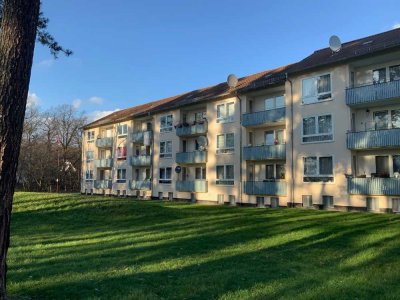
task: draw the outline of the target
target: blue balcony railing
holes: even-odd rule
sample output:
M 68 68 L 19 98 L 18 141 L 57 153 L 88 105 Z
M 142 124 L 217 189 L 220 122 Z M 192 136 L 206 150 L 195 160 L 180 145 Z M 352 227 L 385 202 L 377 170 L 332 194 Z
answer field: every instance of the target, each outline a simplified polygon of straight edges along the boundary
M 111 137 L 106 137 L 104 138 L 97 138 L 96 141 L 96 146 L 100 148 L 111 148 L 113 143 L 113 138 Z
M 132 166 L 139 167 L 144 167 L 151 166 L 151 155 L 141 155 L 139 156 L 132 156 L 130 159 L 130 163 Z
M 202 134 L 206 134 L 207 132 L 208 126 L 206 122 L 203 122 L 205 123 L 192 125 L 187 126 L 177 127 L 176 130 L 176 135 L 179 136 L 183 137 L 200 135 Z
M 94 166 L 98 168 L 112 168 L 113 166 L 113 159 L 97 159 L 99 160 L 94 160 Z
M 282 196 L 286 196 L 286 181 L 247 181 L 243 182 L 243 187 L 244 193 L 248 194 L 249 195 L 265 195 Z
M 135 190 L 150 190 L 151 188 L 151 181 L 149 180 L 138 181 L 136 180 L 130 180 L 129 183 L 129 188 Z
M 285 107 L 281 107 L 283 108 L 280 108 L 269 110 L 252 113 L 243 114 L 242 118 L 242 122 L 243 126 L 254 126 L 272 123 L 283 122 L 285 119 L 286 111 Z
M 350 106 L 364 105 L 373 102 L 377 102 L 381 101 L 400 97 L 400 80 L 382 83 L 356 87 L 346 89 L 346 104 Z
M 176 162 L 179 163 L 193 164 L 202 163 L 206 163 L 207 161 L 207 151 L 195 151 L 191 152 L 184 152 L 176 153 Z
M 130 141 L 134 143 L 139 143 L 143 144 L 144 142 L 144 136 L 147 134 L 150 140 L 151 141 L 153 137 L 153 132 L 151 131 L 137 131 L 139 132 L 134 132 L 130 134 Z
M 286 157 L 286 145 L 284 144 L 280 144 L 278 145 L 271 145 L 257 146 L 253 146 L 243 147 L 243 156 L 244 160 L 257 160 L 280 159 L 285 159 Z
M 347 132 L 347 148 L 355 150 L 369 149 L 382 148 L 393 148 L 400 147 L 400 128 L 392 128 L 394 129 L 389 129 L 375 130 L 359 132 Z
M 192 181 L 177 181 L 176 184 L 176 190 L 180 192 L 202 192 L 204 193 L 208 191 L 208 182 L 205 180 L 196 180 Z
M 357 178 L 351 177 L 347 179 L 348 181 L 348 193 L 355 195 L 375 195 L 396 196 L 400 196 L 400 178 Z
M 94 183 L 94 187 L 97 189 L 111 189 L 112 187 L 112 180 L 95 180 Z

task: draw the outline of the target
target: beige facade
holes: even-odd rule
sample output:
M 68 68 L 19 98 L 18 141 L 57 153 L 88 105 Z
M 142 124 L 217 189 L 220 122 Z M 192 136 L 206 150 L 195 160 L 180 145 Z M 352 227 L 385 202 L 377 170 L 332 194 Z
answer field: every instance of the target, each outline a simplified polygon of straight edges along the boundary
M 298 206 L 318 208 L 382 211 L 400 211 L 400 52 L 396 50 L 382 54 L 373 55 L 288 73 L 286 79 L 270 86 L 217 97 L 151 112 L 145 117 L 133 117 L 123 122 L 107 124 L 86 129 L 83 144 L 83 172 L 82 193 L 87 193 L 135 196 L 142 198 L 182 199 L 209 203 L 268 206 Z

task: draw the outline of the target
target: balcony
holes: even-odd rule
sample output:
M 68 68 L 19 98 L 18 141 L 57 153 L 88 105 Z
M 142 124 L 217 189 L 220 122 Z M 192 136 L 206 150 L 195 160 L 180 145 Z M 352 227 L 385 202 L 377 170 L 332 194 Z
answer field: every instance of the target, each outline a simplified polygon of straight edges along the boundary
M 94 166 L 97 168 L 112 168 L 113 166 L 113 159 L 97 159 L 99 160 L 94 160 Z
M 111 189 L 112 187 L 112 180 L 95 180 L 94 183 L 94 187 L 97 189 Z
M 129 183 L 129 188 L 133 190 L 150 190 L 151 188 L 151 181 L 149 180 L 138 181 L 134 180 L 130 180 Z
M 132 156 L 130 160 L 130 164 L 133 166 L 138 167 L 147 167 L 151 166 L 151 155 L 141 155 L 139 156 Z
M 243 183 L 244 194 L 245 193 L 249 195 L 265 195 L 282 196 L 286 196 L 286 181 L 247 181 Z
M 257 146 L 253 146 L 243 147 L 243 156 L 244 160 L 262 160 L 281 159 L 285 159 L 286 157 L 286 145 L 284 144 L 280 144 L 278 145 L 271 145 Z
M 199 124 L 201 123 L 197 124 L 179 127 L 176 128 L 176 135 L 182 137 L 186 137 L 202 135 L 207 133 L 208 127 L 207 123 L 205 123 Z
M 138 143 L 143 144 L 144 142 L 144 138 L 147 134 L 148 135 L 149 141 L 148 145 L 149 144 L 150 144 L 153 138 L 153 132 L 151 131 L 137 131 L 139 132 L 134 132 L 130 134 L 130 141 L 133 143 Z
M 207 151 L 196 151 L 192 152 L 184 152 L 176 153 L 176 161 L 177 163 L 188 164 L 195 164 L 206 163 L 207 161 Z
M 346 89 L 346 104 L 350 106 L 364 106 L 369 104 L 374 103 L 378 105 L 383 102 L 396 98 L 400 98 L 400 80 L 388 82 L 382 83 L 369 85 L 350 88 Z
M 270 110 L 263 111 L 252 113 L 243 114 L 242 123 L 244 127 L 249 126 L 268 125 L 266 124 L 275 125 L 279 122 L 284 122 L 286 113 L 285 112 L 286 110 L 284 106 L 283 108 L 279 108 Z
M 208 192 L 208 182 L 205 180 L 196 180 L 192 181 L 177 181 L 176 184 L 176 190 L 180 192 L 200 192 L 204 193 Z
M 100 148 L 111 148 L 113 143 L 113 138 L 111 137 L 106 137 L 104 138 L 97 138 L 96 141 L 96 146 Z
M 355 178 L 351 177 L 347 179 L 348 181 L 348 193 L 354 195 L 374 195 L 395 196 L 400 196 L 400 178 Z
M 347 148 L 353 150 L 362 150 L 382 148 L 393 148 L 400 147 L 400 128 L 392 128 L 394 129 L 389 129 L 375 130 L 359 132 L 347 132 Z

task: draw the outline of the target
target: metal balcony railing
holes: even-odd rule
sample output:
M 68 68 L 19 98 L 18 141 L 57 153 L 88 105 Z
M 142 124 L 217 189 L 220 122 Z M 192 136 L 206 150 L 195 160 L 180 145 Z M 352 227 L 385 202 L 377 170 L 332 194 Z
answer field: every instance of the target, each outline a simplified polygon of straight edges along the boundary
M 284 144 L 279 144 L 277 145 L 252 146 L 243 147 L 243 156 L 244 160 L 258 160 L 279 159 L 285 159 L 286 157 L 286 145 Z
M 395 80 L 397 81 L 393 81 L 376 84 L 355 87 L 346 89 L 346 104 L 350 106 L 354 106 L 366 104 L 374 102 L 396 98 L 400 98 L 400 80 Z
M 347 179 L 348 187 L 348 193 L 355 195 L 375 195 L 396 196 L 400 196 L 400 178 L 360 178 L 350 177 Z
M 176 153 L 176 162 L 179 163 L 193 164 L 202 163 L 206 163 L 207 161 L 207 151 L 195 151 L 191 152 L 184 152 Z
M 395 128 L 391 129 L 386 129 L 376 130 L 357 132 L 347 132 L 347 148 L 354 150 L 372 149 L 381 148 L 393 148 L 400 147 L 400 128 Z
M 192 181 L 177 181 L 176 184 L 176 190 L 180 192 L 202 192 L 204 193 L 208 191 L 208 182 L 205 180 L 196 180 Z
M 280 108 L 269 110 L 251 113 L 243 114 L 242 118 L 242 122 L 243 126 L 253 126 L 266 124 L 279 122 L 283 122 L 285 119 L 286 111 L 285 107 L 281 107 L 283 108 Z
M 251 195 L 265 195 L 282 196 L 286 196 L 286 181 L 246 181 L 244 182 L 243 183 L 243 187 L 244 193 Z

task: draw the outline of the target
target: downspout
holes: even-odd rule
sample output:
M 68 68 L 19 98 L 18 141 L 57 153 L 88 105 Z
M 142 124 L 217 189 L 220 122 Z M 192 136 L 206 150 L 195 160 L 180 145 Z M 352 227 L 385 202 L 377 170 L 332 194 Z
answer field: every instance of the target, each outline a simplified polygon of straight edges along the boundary
M 151 192 L 150 199 L 153 199 L 153 189 L 154 183 L 153 185 L 154 176 L 153 178 L 154 170 L 153 172 L 154 160 L 154 130 L 155 126 L 154 122 L 154 118 L 151 119 L 152 129 L 151 148 L 150 146 L 151 151 L 151 158 L 150 175 L 150 179 L 151 177 L 150 184 L 150 190 Z M 148 112 L 148 117 L 151 117 L 150 112 Z
M 240 167 L 239 176 L 240 180 L 239 189 L 239 203 L 242 204 L 243 191 L 243 187 L 242 174 L 243 173 L 242 168 L 242 147 L 243 149 L 242 140 L 242 129 L 243 131 L 242 124 L 242 100 L 237 92 L 236 93 L 236 97 L 238 98 L 239 102 L 239 115 L 240 113 L 239 120 L 239 136 L 240 148 L 239 152 L 240 156 Z
M 290 194 L 291 199 L 292 207 L 294 207 L 294 188 L 295 184 L 294 179 L 294 139 L 293 141 L 294 133 L 294 125 L 293 100 L 293 85 L 292 81 L 288 78 L 288 73 L 286 73 L 286 79 L 290 84 L 290 121 L 291 125 L 290 126 L 290 130 L 291 150 L 290 148 L 291 154 L 291 196 Z

